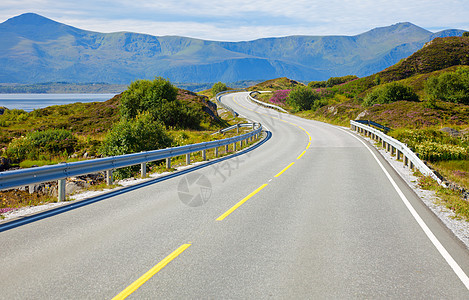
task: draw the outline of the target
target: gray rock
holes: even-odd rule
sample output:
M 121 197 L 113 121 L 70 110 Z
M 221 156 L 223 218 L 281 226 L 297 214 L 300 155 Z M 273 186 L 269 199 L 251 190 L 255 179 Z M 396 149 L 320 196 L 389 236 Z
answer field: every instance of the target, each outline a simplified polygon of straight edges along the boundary
M 448 127 L 444 127 L 446 128 L 442 128 L 440 131 L 447 133 L 451 136 L 453 137 L 457 137 L 461 136 L 461 132 L 458 131 L 458 130 Z
M 370 113 L 366 110 L 362 112 L 354 119 L 356 120 L 360 120 L 368 115 Z

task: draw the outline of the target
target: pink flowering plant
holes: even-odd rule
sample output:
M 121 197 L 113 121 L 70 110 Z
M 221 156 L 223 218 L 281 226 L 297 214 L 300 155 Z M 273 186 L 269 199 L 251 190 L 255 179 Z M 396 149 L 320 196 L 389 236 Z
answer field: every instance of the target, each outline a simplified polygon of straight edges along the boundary
M 276 105 L 280 105 L 285 106 L 286 104 L 286 100 L 291 90 L 287 89 L 288 90 L 278 90 L 274 92 L 272 96 L 269 100 L 272 103 Z

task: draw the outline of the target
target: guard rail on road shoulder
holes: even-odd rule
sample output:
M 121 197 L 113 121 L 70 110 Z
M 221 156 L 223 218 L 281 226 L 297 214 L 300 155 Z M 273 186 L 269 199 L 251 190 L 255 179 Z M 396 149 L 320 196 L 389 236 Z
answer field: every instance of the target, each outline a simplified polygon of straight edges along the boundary
M 170 168 L 171 157 L 186 155 L 186 163 L 190 165 L 190 154 L 201 151 L 205 161 L 205 150 L 215 149 L 215 156 L 218 156 L 218 147 L 227 146 L 233 143 L 233 149 L 236 150 L 236 143 L 240 142 L 242 146 L 244 140 L 247 145 L 248 140 L 259 137 L 262 131 L 262 126 L 259 122 L 254 124 L 249 124 L 253 129 L 252 131 L 235 137 L 219 140 L 177 147 L 116 156 L 69 163 L 10 171 L 0 172 L 0 190 L 3 190 L 27 186 L 52 181 L 58 181 L 58 195 L 59 201 L 65 200 L 65 178 L 106 171 L 108 184 L 112 184 L 112 170 L 124 167 L 140 164 L 142 177 L 146 177 L 146 163 L 159 160 L 166 159 L 166 166 Z
M 218 104 L 224 108 L 232 113 L 233 117 L 237 117 L 238 115 L 239 114 L 232 109 L 232 108 L 227 105 L 223 103 L 222 104 L 221 97 L 222 95 L 234 92 L 241 92 L 241 91 L 245 92 L 247 90 L 241 89 L 236 89 L 234 90 L 229 90 L 218 93 L 217 94 L 215 97 Z
M 249 99 L 254 102 L 258 104 L 266 107 L 275 109 L 285 113 L 289 113 L 286 110 L 278 106 L 260 101 L 252 97 L 252 94 L 257 93 L 263 93 L 272 92 L 270 91 L 255 91 L 249 93 L 248 98 Z
M 387 127 L 373 121 L 367 120 L 355 120 L 355 122 L 356 122 L 367 125 L 371 125 L 373 127 L 377 127 L 377 128 L 382 130 L 385 133 L 389 133 L 387 132 L 391 131 L 391 128 Z
M 235 129 L 237 130 L 237 133 L 239 133 L 239 128 L 245 127 L 254 129 L 257 124 L 261 125 L 258 123 L 254 123 L 254 122 L 252 123 L 244 123 L 236 124 L 226 128 L 220 130 L 212 134 L 224 133 Z
M 422 174 L 426 176 L 431 176 L 435 180 L 441 185 L 444 186 L 442 181 L 414 152 L 401 142 L 387 135 L 379 130 L 352 120 L 351 119 L 350 123 L 352 130 L 365 134 L 365 136 L 368 136 L 377 141 L 382 143 L 382 147 L 386 149 L 386 151 L 391 152 L 392 155 L 396 154 L 399 161 L 402 158 L 405 166 L 408 166 L 412 169 L 417 168 Z

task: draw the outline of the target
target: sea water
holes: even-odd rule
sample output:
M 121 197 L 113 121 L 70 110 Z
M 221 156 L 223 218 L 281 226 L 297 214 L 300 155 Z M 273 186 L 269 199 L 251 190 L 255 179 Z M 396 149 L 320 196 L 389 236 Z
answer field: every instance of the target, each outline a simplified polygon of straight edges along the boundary
M 9 109 L 21 109 L 29 112 L 37 109 L 55 105 L 61 105 L 79 102 L 85 103 L 88 102 L 100 102 L 108 100 L 114 97 L 116 94 L 0 94 L 0 107 L 5 107 Z

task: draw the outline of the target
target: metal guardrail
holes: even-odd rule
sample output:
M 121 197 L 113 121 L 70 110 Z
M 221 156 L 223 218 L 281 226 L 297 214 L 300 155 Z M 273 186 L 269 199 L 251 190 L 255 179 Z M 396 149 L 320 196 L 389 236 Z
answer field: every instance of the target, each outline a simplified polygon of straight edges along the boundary
M 173 157 L 186 155 L 186 163 L 190 164 L 190 154 L 196 152 L 202 151 L 203 158 L 205 159 L 205 151 L 211 149 L 215 149 L 216 156 L 218 156 L 218 147 L 227 146 L 233 143 L 233 148 L 236 149 L 236 143 L 246 141 L 251 138 L 256 137 L 262 132 L 262 125 L 259 123 L 249 125 L 254 129 L 251 132 L 230 138 L 220 140 L 164 149 L 143 152 L 117 156 L 101 158 L 83 161 L 32 168 L 10 171 L 0 172 L 0 190 L 22 187 L 52 181 L 59 181 L 58 190 L 59 201 L 65 200 L 65 178 L 106 171 L 108 175 L 108 185 L 112 180 L 112 170 L 124 167 L 141 164 L 142 170 L 142 175 L 146 175 L 146 163 L 154 161 L 166 159 L 168 169 L 168 161 Z
M 272 92 L 270 91 L 255 91 L 249 93 L 248 98 L 249 99 L 254 102 L 263 106 L 270 108 L 276 109 L 282 112 L 287 113 L 289 112 L 278 106 L 260 101 L 252 97 L 252 94 L 257 93 L 263 93 Z
M 370 125 L 377 128 L 382 130 L 385 133 L 389 133 L 387 132 L 391 131 L 391 128 L 385 126 L 370 120 L 356 120 L 354 121 L 362 124 L 369 125 Z
M 236 124 L 226 128 L 220 130 L 214 133 L 215 134 L 219 133 L 223 133 L 236 129 L 239 134 L 239 128 L 246 127 L 252 128 L 254 131 L 255 125 L 260 123 L 256 123 L 252 122 L 254 123 L 244 123 Z
M 222 95 L 234 92 L 247 91 L 244 89 L 237 89 L 233 90 L 229 90 L 218 93 L 217 94 L 215 97 L 218 104 L 224 108 L 232 113 L 233 117 L 237 117 L 239 114 L 236 112 L 230 107 L 223 103 L 222 104 L 221 97 Z
M 411 169 L 416 168 L 425 176 L 430 176 L 441 185 L 444 186 L 443 182 L 418 156 L 403 143 L 387 135 L 381 131 L 372 127 L 362 124 L 359 122 L 351 120 L 350 123 L 352 130 L 362 133 L 369 137 L 382 143 L 383 148 L 384 148 L 393 155 L 396 154 L 398 160 L 402 158 L 404 165 L 409 166 Z

